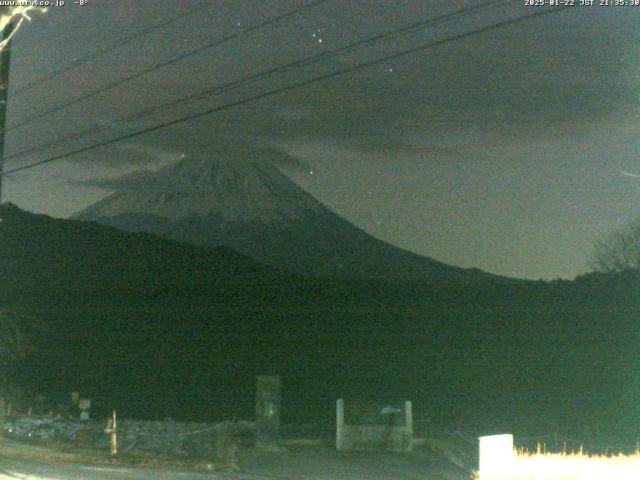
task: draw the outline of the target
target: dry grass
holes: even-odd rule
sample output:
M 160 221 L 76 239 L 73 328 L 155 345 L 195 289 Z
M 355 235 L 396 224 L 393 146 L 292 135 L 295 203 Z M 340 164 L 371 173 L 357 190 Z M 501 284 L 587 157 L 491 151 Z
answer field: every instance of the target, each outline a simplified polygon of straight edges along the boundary
M 622 455 L 589 455 L 583 452 L 569 453 L 534 453 L 519 451 L 514 453 L 508 471 L 505 464 L 504 476 L 500 474 L 499 478 L 486 478 L 482 475 L 475 477 L 481 480 L 640 480 L 640 451 L 628 456 Z

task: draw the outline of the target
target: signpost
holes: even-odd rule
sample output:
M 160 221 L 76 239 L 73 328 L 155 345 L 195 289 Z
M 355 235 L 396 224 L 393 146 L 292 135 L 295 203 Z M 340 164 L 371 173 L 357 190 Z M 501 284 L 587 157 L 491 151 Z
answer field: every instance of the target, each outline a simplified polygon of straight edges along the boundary
M 80 417 L 79 415 L 80 420 L 89 420 L 90 416 L 89 412 L 90 410 L 91 404 L 91 400 L 89 399 L 80 399 L 78 403 L 78 405 L 80 412 Z

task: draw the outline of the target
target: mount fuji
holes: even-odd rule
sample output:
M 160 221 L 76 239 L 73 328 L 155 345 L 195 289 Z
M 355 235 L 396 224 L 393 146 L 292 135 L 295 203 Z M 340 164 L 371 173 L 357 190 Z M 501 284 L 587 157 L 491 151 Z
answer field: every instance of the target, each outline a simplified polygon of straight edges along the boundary
M 450 283 L 469 282 L 503 278 L 474 269 L 461 269 L 412 253 L 375 238 L 330 210 L 290 179 L 280 168 L 284 165 L 299 164 L 299 160 L 275 148 L 253 149 L 238 147 L 223 147 L 199 158 L 185 158 L 153 172 L 138 172 L 120 179 L 112 185 L 116 192 L 73 216 L 76 220 L 94 221 L 128 231 L 144 231 L 175 240 L 203 246 L 227 246 L 262 263 L 310 277 L 335 276 L 357 279 L 381 279 L 387 281 Z

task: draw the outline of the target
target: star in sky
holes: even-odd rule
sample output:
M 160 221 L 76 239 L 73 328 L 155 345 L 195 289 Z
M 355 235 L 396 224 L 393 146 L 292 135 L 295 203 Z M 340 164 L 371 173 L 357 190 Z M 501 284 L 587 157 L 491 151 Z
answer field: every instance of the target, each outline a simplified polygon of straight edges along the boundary
M 323 38 L 321 35 L 321 29 L 319 28 L 315 30 L 311 35 L 318 44 L 322 44 L 323 42 Z

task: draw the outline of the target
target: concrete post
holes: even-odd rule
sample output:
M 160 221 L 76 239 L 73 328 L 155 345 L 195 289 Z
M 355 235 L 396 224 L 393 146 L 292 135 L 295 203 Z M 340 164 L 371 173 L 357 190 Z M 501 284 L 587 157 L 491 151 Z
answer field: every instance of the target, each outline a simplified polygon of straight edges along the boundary
M 112 415 L 111 425 L 110 440 L 110 451 L 111 455 L 117 455 L 117 425 L 116 412 L 117 411 L 113 410 Z
M 338 399 L 336 405 L 336 450 L 340 451 L 343 450 L 344 444 L 344 399 Z
M 413 431 L 413 424 L 412 405 L 412 401 L 405 401 L 405 428 L 406 426 L 408 444 L 406 446 L 406 451 L 412 451 Z
M 104 432 L 110 434 L 110 449 L 111 455 L 117 455 L 117 425 L 116 412 L 117 411 L 113 410 L 111 419 L 109 420 L 106 428 L 105 428 Z
M 280 376 L 258 376 L 256 387 L 256 445 L 265 448 L 277 448 L 279 441 L 281 390 Z
M 507 480 L 512 478 L 512 468 L 514 455 L 513 446 L 513 435 L 509 434 L 500 435 L 486 436 L 479 438 L 479 468 L 480 480 Z

